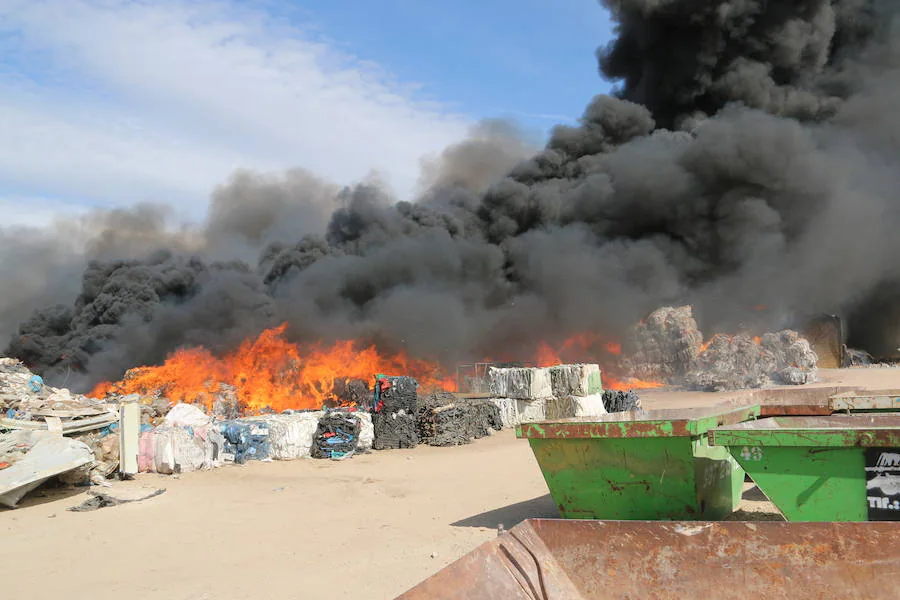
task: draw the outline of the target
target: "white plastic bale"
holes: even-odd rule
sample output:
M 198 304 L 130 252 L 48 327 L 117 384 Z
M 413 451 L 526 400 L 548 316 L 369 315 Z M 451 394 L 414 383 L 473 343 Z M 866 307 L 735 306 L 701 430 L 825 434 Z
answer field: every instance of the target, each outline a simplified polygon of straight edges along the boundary
M 490 367 L 488 373 L 491 395 L 498 398 L 512 398 L 522 400 L 536 400 L 549 398 L 553 395 L 549 368 L 502 368 Z
M 153 460 L 152 471 L 163 474 L 182 473 L 211 468 L 220 464 L 221 451 L 215 448 L 214 434 L 210 433 L 206 438 L 194 435 L 186 428 L 162 426 L 155 429 L 153 437 L 155 445 Z
M 573 396 L 564 396 L 548 399 L 545 403 L 545 415 L 546 419 L 552 420 L 570 418 L 575 416 L 576 410 L 575 402 Z
M 573 397 L 572 400 L 575 407 L 575 417 L 583 417 L 600 416 L 608 414 L 603 402 L 603 393 L 586 396 Z
M 165 424 L 174 427 L 193 427 L 195 428 L 207 426 L 211 422 L 211 418 L 207 415 L 198 407 L 192 404 L 180 403 L 174 406 L 166 415 L 164 419 Z
M 204 460 L 202 466 L 203 470 L 221 467 L 224 463 L 225 445 L 225 438 L 219 430 L 214 424 L 209 424 L 211 425 L 194 430 L 195 439 L 201 441 L 204 451 Z
M 500 412 L 502 427 L 507 428 L 514 427 L 517 423 L 517 400 L 509 398 L 493 398 L 489 400 L 497 406 Z
M 518 420 L 517 424 L 542 421 L 546 419 L 546 399 L 524 400 L 518 399 L 517 404 Z
M 499 408 L 502 424 L 504 428 L 514 427 L 523 423 L 543 421 L 546 417 L 547 404 L 548 400 L 523 400 L 511 398 L 493 398 L 489 400 Z
M 313 440 L 322 411 L 300 412 L 290 414 L 268 415 L 248 418 L 247 421 L 260 421 L 266 423 L 269 431 L 270 457 L 276 460 L 293 460 L 309 457 Z
M 375 435 L 373 422 L 371 413 L 365 412 L 356 412 L 351 414 L 353 414 L 359 418 L 361 423 L 361 428 L 359 436 L 358 449 L 364 451 L 372 449 L 374 442 Z
M 589 396 L 570 396 L 556 397 L 545 401 L 545 416 L 547 420 L 564 419 L 569 418 L 580 417 L 599 416 L 607 414 L 603 401 L 603 394 L 594 394 Z
M 153 457 L 153 464 L 150 471 L 163 474 L 172 474 L 175 470 L 175 450 L 173 437 L 170 433 L 174 428 L 158 427 L 154 432 L 153 438 L 155 446 Z

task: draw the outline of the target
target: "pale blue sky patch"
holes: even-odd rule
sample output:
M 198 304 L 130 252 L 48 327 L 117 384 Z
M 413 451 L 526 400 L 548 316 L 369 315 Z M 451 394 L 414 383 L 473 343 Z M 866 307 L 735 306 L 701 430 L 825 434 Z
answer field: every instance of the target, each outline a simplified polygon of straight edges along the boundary
M 210 192 L 238 166 L 270 171 L 300 166 L 338 184 L 354 183 L 375 170 L 403 198 L 415 190 L 421 159 L 463 138 L 471 125 L 482 118 L 511 117 L 537 136 L 544 135 L 554 123 L 575 120 L 591 97 L 610 88 L 596 73 L 595 48 L 609 39 L 610 23 L 594 0 L 537 0 L 439 3 L 408 0 L 244 0 L 7 0 L 0 5 L 0 85 L 0 222 L 44 221 L 55 212 L 80 212 L 91 206 L 125 206 L 147 201 L 175 204 L 179 215 L 202 219 Z

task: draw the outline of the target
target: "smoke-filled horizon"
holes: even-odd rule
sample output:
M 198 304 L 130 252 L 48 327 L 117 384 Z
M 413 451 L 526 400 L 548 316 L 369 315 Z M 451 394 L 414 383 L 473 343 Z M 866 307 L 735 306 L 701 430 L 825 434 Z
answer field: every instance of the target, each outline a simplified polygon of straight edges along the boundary
M 7 350 L 56 383 L 82 390 L 101 380 L 118 379 L 129 367 L 158 363 L 179 346 L 202 345 L 221 353 L 264 328 L 286 321 L 296 341 L 358 339 L 449 364 L 522 349 L 527 356 L 540 340 L 555 341 L 589 330 L 619 338 L 629 325 L 663 304 L 691 303 L 705 332 L 779 328 L 804 315 L 827 312 L 849 316 L 850 335 L 873 352 L 892 351 L 898 340 L 883 333 L 900 322 L 897 201 L 900 79 L 899 8 L 878 0 L 740 0 L 705 2 L 686 0 L 604 0 L 619 25 L 615 40 L 597 53 L 601 75 L 620 84 L 614 96 L 597 96 L 588 104 L 579 127 L 555 127 L 545 148 L 535 153 L 507 123 L 483 122 L 466 140 L 423 167 L 422 192 L 415 202 L 396 202 L 376 179 L 341 189 L 301 169 L 279 174 L 237 173 L 213 192 L 206 223 L 196 228 L 168 228 L 164 208 L 152 206 L 92 214 L 79 221 L 23 236 L 0 228 L 5 295 L 0 302 L 0 332 L 12 336 Z

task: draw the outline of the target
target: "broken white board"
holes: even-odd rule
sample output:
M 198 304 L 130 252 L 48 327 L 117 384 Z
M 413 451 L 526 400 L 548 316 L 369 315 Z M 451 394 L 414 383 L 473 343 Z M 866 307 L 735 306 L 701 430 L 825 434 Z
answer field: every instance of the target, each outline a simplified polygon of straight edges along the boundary
M 131 475 L 138 473 L 139 442 L 141 419 L 139 404 L 134 400 L 120 403 L 119 414 L 119 433 L 120 437 L 119 444 L 119 469 L 122 474 Z
M 58 435 L 35 432 L 34 444 L 29 452 L 7 469 L 0 470 L 0 505 L 14 508 L 23 496 L 51 478 L 93 462 L 94 457 L 89 447 L 82 442 Z

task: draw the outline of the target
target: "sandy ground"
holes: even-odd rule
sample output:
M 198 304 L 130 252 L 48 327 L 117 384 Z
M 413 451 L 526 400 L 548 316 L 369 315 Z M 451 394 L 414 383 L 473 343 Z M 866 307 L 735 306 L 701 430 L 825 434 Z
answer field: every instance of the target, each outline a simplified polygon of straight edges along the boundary
M 309 460 L 290 462 L 257 463 L 174 477 L 143 475 L 132 482 L 115 483 L 115 490 L 136 495 L 165 487 L 166 493 L 146 501 L 82 513 L 66 511 L 89 497 L 83 490 L 48 490 L 28 498 L 18 510 L 0 511 L 0 564 L 4 565 L 3 598 L 169 599 L 270 598 L 392 598 L 490 538 L 501 522 L 508 528 L 528 517 L 556 517 L 556 511 L 527 443 L 506 431 L 468 446 L 374 453 L 339 462 Z M 824 372 L 821 386 L 850 385 L 871 389 L 900 388 L 900 369 L 862 369 Z M 714 405 L 734 395 L 655 392 L 644 394 L 646 408 Z M 735 518 L 759 519 L 780 518 L 759 491 L 748 483 L 743 506 Z

